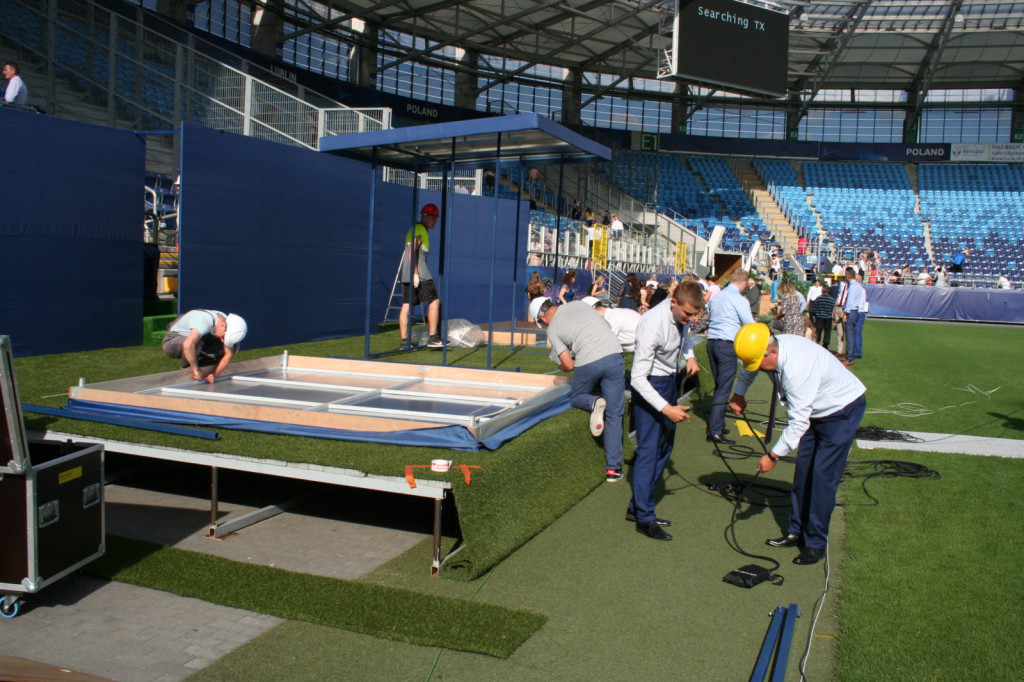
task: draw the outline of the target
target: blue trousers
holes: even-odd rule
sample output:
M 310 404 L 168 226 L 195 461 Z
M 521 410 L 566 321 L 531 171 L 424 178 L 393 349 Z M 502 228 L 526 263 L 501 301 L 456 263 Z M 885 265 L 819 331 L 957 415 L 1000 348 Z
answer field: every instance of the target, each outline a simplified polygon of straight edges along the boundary
M 860 340 L 860 328 L 862 324 L 861 318 L 862 314 L 858 311 L 851 311 L 847 313 L 847 318 L 844 326 L 846 342 L 847 358 L 848 361 L 853 361 L 855 357 L 860 357 L 861 353 Z
M 595 389 L 599 389 L 601 397 L 606 401 L 603 438 L 606 461 L 605 466 L 609 469 L 621 470 L 623 455 L 623 419 L 625 396 L 625 368 L 622 354 L 613 354 L 587 364 L 574 367 L 570 393 L 572 406 L 590 413 L 596 400 Z
M 822 548 L 826 546 L 831 515 L 835 505 L 835 497 L 852 443 L 866 408 L 866 398 L 862 395 L 837 412 L 821 419 L 811 419 L 809 428 L 799 442 L 791 496 L 792 510 L 789 521 L 788 534 L 802 535 L 805 547 Z
M 655 521 L 655 489 L 662 476 L 673 449 L 676 424 L 654 408 L 635 391 L 633 391 L 634 422 L 636 429 L 637 442 L 633 472 L 633 493 L 628 509 L 634 513 L 639 524 Z M 648 377 L 650 382 L 661 397 L 674 405 L 678 397 L 676 375 Z
M 732 340 L 710 339 L 706 342 L 710 367 L 715 383 L 713 401 L 708 419 L 708 433 L 714 435 L 721 435 L 725 428 L 725 414 L 728 400 L 731 396 L 732 387 L 737 371 L 737 358 Z
M 856 327 L 857 350 L 856 355 L 857 358 L 861 358 L 863 353 L 863 328 L 868 314 L 859 311 Z

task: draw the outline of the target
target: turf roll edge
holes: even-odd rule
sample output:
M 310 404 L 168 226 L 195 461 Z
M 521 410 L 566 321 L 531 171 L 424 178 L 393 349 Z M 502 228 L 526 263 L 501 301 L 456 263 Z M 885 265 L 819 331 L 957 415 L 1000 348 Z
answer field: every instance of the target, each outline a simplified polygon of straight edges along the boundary
M 426 594 L 404 589 L 304 574 L 259 565 L 247 564 L 209 555 L 108 535 L 105 555 L 89 565 L 86 570 L 100 577 L 287 619 L 314 623 L 420 645 L 436 646 L 506 658 L 548 620 L 544 614 L 486 603 Z

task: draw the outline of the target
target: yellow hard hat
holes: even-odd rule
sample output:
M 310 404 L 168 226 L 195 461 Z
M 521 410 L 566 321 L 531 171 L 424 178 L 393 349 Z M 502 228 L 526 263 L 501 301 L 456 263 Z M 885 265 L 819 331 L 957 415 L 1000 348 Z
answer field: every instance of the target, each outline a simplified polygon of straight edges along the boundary
M 734 347 L 736 355 L 748 371 L 755 371 L 759 369 L 771 337 L 771 332 L 768 326 L 762 323 L 750 323 L 741 327 L 734 339 Z

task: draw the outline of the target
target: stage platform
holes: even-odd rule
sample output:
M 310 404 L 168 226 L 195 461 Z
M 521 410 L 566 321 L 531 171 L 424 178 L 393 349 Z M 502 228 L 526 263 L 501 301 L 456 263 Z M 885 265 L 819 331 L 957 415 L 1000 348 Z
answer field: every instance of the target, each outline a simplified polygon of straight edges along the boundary
M 535 323 L 527 321 L 503 321 L 494 323 L 493 328 L 484 323 L 479 325 L 489 339 L 491 344 L 500 345 L 528 346 L 549 347 L 545 330 L 537 327 Z

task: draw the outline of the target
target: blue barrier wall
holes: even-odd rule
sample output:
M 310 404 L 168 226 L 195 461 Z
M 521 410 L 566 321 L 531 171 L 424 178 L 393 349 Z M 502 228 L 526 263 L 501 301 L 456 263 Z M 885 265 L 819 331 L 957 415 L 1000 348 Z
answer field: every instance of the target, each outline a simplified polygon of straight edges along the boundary
M 0 334 L 10 334 L 15 355 L 24 356 L 138 345 L 142 339 L 144 253 L 142 239 L 144 161 L 145 142 L 134 133 L 0 107 L 0 126 L 4 163 L 0 165 L 0 235 Z
M 371 187 L 374 194 L 374 232 L 370 304 L 372 332 L 383 318 L 400 259 L 405 235 L 420 212 L 410 188 L 371 180 L 371 168 L 361 162 L 186 124 L 183 128 L 181 170 L 179 293 L 180 309 L 213 308 L 244 315 L 250 325 L 245 347 L 263 347 L 364 333 Z M 528 211 L 520 205 L 519 247 L 516 251 L 516 202 L 485 197 L 451 195 L 446 210 L 451 216 L 447 242 L 451 280 L 445 315 L 486 323 L 490 274 L 494 270 L 496 320 L 510 320 L 514 277 L 522 278 Z M 435 274 L 440 271 L 441 229 L 436 227 L 429 260 Z M 420 191 L 417 204 L 442 203 L 438 192 Z M 498 206 L 497 243 L 492 249 L 494 207 Z
M 1024 323 L 1024 290 L 972 289 L 957 287 L 945 287 L 865 284 L 871 316 L 934 319 L 964 321 L 985 321 L 1007 323 Z

